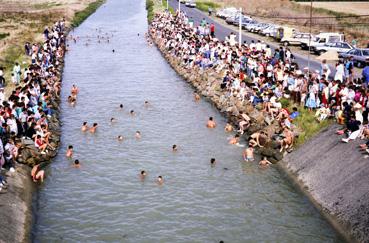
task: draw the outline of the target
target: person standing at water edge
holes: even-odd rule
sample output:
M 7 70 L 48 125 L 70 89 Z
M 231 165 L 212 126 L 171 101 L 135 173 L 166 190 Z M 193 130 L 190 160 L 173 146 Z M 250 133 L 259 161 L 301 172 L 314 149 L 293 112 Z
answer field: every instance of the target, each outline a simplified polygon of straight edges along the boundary
M 248 148 L 244 150 L 243 155 L 244 162 L 245 161 L 252 162 L 254 159 L 254 149 L 252 145 L 250 143 Z

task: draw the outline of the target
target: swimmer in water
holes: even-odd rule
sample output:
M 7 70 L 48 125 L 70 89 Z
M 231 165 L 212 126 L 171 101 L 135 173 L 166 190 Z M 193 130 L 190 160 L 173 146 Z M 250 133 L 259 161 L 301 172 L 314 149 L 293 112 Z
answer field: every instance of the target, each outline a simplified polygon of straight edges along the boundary
M 164 183 L 163 178 L 162 176 L 158 176 L 157 181 L 158 184 L 161 185 Z
M 231 124 L 227 123 L 224 130 L 226 131 L 224 132 L 229 132 L 233 131 L 233 128 Z
M 196 102 L 200 101 L 201 98 L 199 94 L 195 91 L 194 92 L 194 98 Z
M 175 143 L 172 147 L 172 151 L 175 152 L 179 151 L 178 150 L 177 144 L 176 146 Z
M 254 159 L 254 149 L 252 145 L 253 144 L 249 144 L 249 147 L 248 148 L 244 150 L 243 155 L 244 162 L 245 161 L 252 162 Z
M 80 168 L 80 166 L 81 166 L 79 161 L 77 158 L 74 162 L 73 167 L 76 168 Z
M 67 150 L 66 153 L 66 157 L 68 158 L 72 158 L 73 154 L 73 146 L 71 145 L 69 145 Z
M 114 123 L 118 121 L 116 119 L 112 117 L 110 120 L 111 123 Z
M 144 181 L 146 177 L 147 174 L 145 170 L 142 170 L 140 173 L 140 177 L 141 181 Z
M 268 161 L 266 157 L 262 157 L 264 158 L 259 162 L 259 166 L 265 168 L 272 164 L 270 161 Z
M 113 48 L 112 52 L 114 53 L 115 51 Z
M 135 114 L 134 110 L 131 110 L 130 113 L 131 116 L 135 116 Z
M 68 103 L 70 103 L 73 107 L 75 105 L 76 99 L 76 98 L 70 95 L 69 97 L 68 95 Z
M 123 141 L 123 139 L 124 139 L 122 135 L 119 135 L 117 138 L 118 141 Z
M 121 104 L 119 105 L 120 109 L 123 109 L 123 104 Z
M 214 167 L 216 163 L 216 162 L 215 158 L 211 158 L 210 161 L 211 168 L 212 167 Z
M 145 100 L 144 105 L 146 108 L 150 106 L 148 105 L 150 105 L 148 101 L 146 101 Z
M 135 136 L 136 139 L 140 139 L 141 137 L 141 132 L 140 131 L 136 131 Z
M 92 127 L 91 127 L 89 131 L 92 133 L 95 133 L 98 126 L 97 122 L 96 124 L 95 122 Z
M 82 133 L 83 132 L 85 132 L 89 129 L 88 128 L 87 122 L 83 122 L 83 124 L 81 128 Z
M 231 145 L 238 144 L 239 143 L 239 139 L 240 135 L 238 134 L 237 133 L 234 137 L 229 140 L 229 144 L 233 144 Z
M 216 126 L 216 124 L 214 120 L 213 121 L 213 117 L 209 117 L 209 119 L 206 126 L 209 128 L 215 128 Z

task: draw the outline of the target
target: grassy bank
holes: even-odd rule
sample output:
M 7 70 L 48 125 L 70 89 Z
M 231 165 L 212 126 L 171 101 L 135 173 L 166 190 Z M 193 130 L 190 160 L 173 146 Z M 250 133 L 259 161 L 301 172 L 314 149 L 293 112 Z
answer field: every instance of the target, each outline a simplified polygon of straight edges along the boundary
M 282 99 L 281 102 L 283 107 L 289 109 L 287 110 L 292 111 L 292 108 L 295 107 L 297 108 L 300 114 L 293 122 L 298 128 L 299 132 L 300 131 L 299 135 L 295 140 L 295 144 L 297 147 L 303 144 L 308 140 L 317 134 L 323 129 L 327 128 L 329 125 L 333 124 L 333 120 L 327 120 L 327 119 L 321 122 L 317 122 L 315 115 L 315 111 L 310 111 L 306 108 L 304 106 L 298 105 L 287 99 Z
M 68 26 L 77 26 L 98 8 L 105 0 L 80 0 L 72 3 L 70 0 L 60 0 L 56 3 L 51 3 L 47 0 L 40 0 L 35 4 L 27 0 L 14 0 L 1 3 L 0 14 L 0 67 L 4 68 L 6 83 L 7 81 L 6 93 L 13 88 L 11 82 L 11 74 L 15 61 L 21 65 L 22 69 L 28 65 L 30 61 L 29 57 L 25 55 L 24 46 L 25 42 L 35 43 L 39 43 L 43 41 L 42 32 L 46 26 L 50 26 L 58 20 L 65 17 Z
M 154 16 L 154 1 L 152 0 L 146 0 L 146 5 L 147 15 L 147 19 L 149 23 L 153 20 Z
M 76 27 L 78 26 L 93 13 L 106 1 L 104 0 L 96 0 L 88 5 L 84 10 L 76 12 L 71 24 L 72 27 Z
M 196 4 L 196 8 L 202 11 L 207 12 L 208 12 L 208 9 L 211 8 L 214 10 L 212 11 L 216 10 L 216 9 L 221 7 L 221 5 L 217 3 L 213 2 L 205 1 L 197 1 Z

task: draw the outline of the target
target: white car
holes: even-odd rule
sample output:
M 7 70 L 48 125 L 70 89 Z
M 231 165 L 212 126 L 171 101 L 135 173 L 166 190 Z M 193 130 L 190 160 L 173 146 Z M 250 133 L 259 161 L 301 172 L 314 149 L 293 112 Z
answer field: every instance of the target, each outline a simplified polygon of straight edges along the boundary
M 327 43 L 322 46 L 320 46 L 312 47 L 312 52 L 313 52 L 320 55 L 330 50 L 336 51 L 338 53 L 347 52 L 352 49 L 353 49 L 353 46 L 346 42 L 337 42 L 333 43 Z
M 185 4 L 186 8 L 187 7 L 195 8 L 196 6 L 196 2 L 193 0 L 187 0 Z
M 313 40 L 314 38 L 314 36 L 309 34 L 310 33 L 297 33 L 290 37 L 285 37 L 281 39 L 281 41 L 285 46 L 292 45 L 301 45 L 301 43 L 308 41 L 310 36 L 310 40 Z
M 277 30 L 281 27 L 276 25 L 272 25 L 270 26 L 265 29 L 264 29 L 260 32 L 261 34 L 266 36 L 269 37 L 276 37 L 277 35 Z

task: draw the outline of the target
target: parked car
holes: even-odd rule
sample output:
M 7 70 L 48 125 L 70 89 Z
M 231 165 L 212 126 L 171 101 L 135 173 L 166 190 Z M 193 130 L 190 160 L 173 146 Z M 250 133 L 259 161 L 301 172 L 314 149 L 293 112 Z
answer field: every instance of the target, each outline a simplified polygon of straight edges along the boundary
M 361 49 L 357 48 L 359 49 L 353 49 L 349 51 L 344 53 L 340 53 L 339 56 L 341 58 L 347 58 L 352 57 L 353 59 L 354 65 L 355 65 L 360 68 L 365 66 L 368 65 L 369 61 L 369 48 L 365 49 Z
M 228 8 L 222 9 L 216 12 L 216 15 L 217 17 L 225 19 L 230 17 L 235 16 L 239 13 L 239 10 L 233 7 Z
M 285 46 L 292 45 L 301 45 L 301 43 L 309 40 L 309 36 L 310 37 L 312 41 L 314 38 L 314 36 L 308 33 L 297 33 L 290 37 L 286 37 L 286 36 L 281 39 L 281 41 Z
M 333 43 L 327 43 L 322 46 L 317 46 L 311 47 L 311 52 L 315 53 L 320 55 L 330 50 L 336 51 L 338 53 L 346 52 L 354 48 L 347 42 L 335 42 Z
M 196 7 L 196 3 L 195 0 L 187 0 L 185 4 L 186 8 L 187 7 L 195 8 Z
M 242 21 L 241 25 L 243 25 L 243 23 L 246 23 L 251 21 L 253 20 L 249 17 L 245 16 L 242 17 Z M 238 26 L 239 26 L 240 18 L 238 15 L 237 17 L 235 17 L 233 24 L 233 25 Z
M 226 18 L 225 22 L 230 25 L 231 25 L 235 22 L 236 16 L 231 16 L 227 18 Z
M 273 25 L 269 25 L 268 27 L 259 32 L 260 34 L 270 37 L 274 37 L 275 39 L 277 35 L 277 31 L 280 27 L 281 26 Z
M 246 30 L 251 32 L 251 30 L 253 30 L 259 23 L 256 21 L 252 21 L 250 22 L 244 26 Z
M 313 47 L 322 46 L 327 43 L 331 43 L 342 42 L 344 41 L 344 34 L 338 33 L 321 33 L 317 35 L 316 35 L 314 39 L 312 40 L 310 40 L 310 46 Z M 309 41 L 308 39 L 306 40 L 302 40 L 301 43 L 301 48 L 304 49 L 309 49 Z
M 259 23 L 258 25 L 253 28 L 252 32 L 258 33 L 264 29 L 270 26 L 269 25 L 268 23 Z

